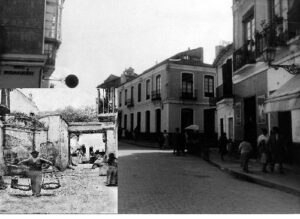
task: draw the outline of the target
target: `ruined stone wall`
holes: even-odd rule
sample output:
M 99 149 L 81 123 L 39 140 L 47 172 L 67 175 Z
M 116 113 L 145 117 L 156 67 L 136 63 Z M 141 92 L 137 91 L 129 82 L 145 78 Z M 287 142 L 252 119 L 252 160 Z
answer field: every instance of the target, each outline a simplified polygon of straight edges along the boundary
M 4 163 L 3 150 L 3 124 L 1 120 L 0 122 L 0 175 L 4 174 L 5 167 Z
M 58 152 L 58 156 L 56 159 L 56 166 L 63 170 L 67 168 L 69 160 L 68 138 L 68 127 L 67 123 L 63 120 L 61 118 L 58 114 L 53 116 L 48 116 L 40 119 L 39 121 L 45 124 L 45 125 L 48 129 L 48 140 L 53 143 L 55 148 Z
M 115 129 L 113 130 L 107 130 L 107 154 L 112 153 L 114 153 L 117 157 L 117 152 L 118 148 L 117 143 L 118 142 L 117 137 L 117 130 Z

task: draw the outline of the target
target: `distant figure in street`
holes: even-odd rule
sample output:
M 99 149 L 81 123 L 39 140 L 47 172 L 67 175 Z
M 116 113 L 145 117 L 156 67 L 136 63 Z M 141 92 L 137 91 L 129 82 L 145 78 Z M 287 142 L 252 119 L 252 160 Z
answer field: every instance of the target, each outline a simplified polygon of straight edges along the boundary
M 270 159 L 270 152 L 268 142 L 269 138 L 267 129 L 263 128 L 262 130 L 262 134 L 258 137 L 257 143 L 257 147 L 259 151 L 260 156 L 260 160 L 262 164 L 262 172 L 267 173 L 267 168 L 268 162 Z
M 35 151 L 32 151 L 31 156 L 30 158 L 22 161 L 17 164 L 23 164 L 29 167 L 29 174 L 28 174 L 31 180 L 32 194 L 33 196 L 40 197 L 41 195 L 42 177 L 42 165 L 45 164 L 53 165 L 54 164 L 50 161 L 40 157 L 38 157 L 39 153 L 40 152 Z
M 168 148 L 169 144 L 169 136 L 166 130 L 164 130 L 163 137 L 163 144 L 162 149 L 164 149 Z
M 222 132 L 218 142 L 219 144 L 219 152 L 221 156 L 221 160 L 224 161 L 224 156 L 227 152 L 227 146 L 228 140 L 226 136 L 226 133 L 224 132 Z
M 118 168 L 117 159 L 113 153 L 110 153 L 108 159 L 107 164 L 108 162 L 107 179 L 107 186 L 117 186 L 118 184 Z
M 181 131 L 180 136 L 179 151 L 181 154 L 185 156 L 186 142 L 185 134 L 182 132 Z
M 268 144 L 269 144 L 271 158 L 270 161 L 271 168 L 271 172 L 274 172 L 274 168 L 276 163 L 280 164 L 279 165 L 279 169 L 280 173 L 284 174 L 283 167 L 283 162 L 285 150 L 285 143 L 282 136 L 280 135 L 278 127 L 274 127 L 269 138 Z
M 239 150 L 241 154 L 241 165 L 242 167 L 244 172 L 249 172 L 248 163 L 250 159 L 252 151 L 253 150 L 251 144 L 247 141 L 245 140 L 241 142 L 239 146 Z
M 181 135 L 179 131 L 179 128 L 176 128 L 176 131 L 173 137 L 173 148 L 174 146 L 173 154 L 177 156 L 179 156 L 181 151 L 180 148 L 181 150 L 181 146 L 182 142 L 181 139 Z

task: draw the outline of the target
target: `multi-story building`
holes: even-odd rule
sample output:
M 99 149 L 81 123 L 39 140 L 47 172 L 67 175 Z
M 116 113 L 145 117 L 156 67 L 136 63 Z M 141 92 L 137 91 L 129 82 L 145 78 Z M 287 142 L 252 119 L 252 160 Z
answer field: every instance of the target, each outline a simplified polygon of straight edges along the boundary
M 179 53 L 159 63 L 147 70 L 131 81 L 121 84 L 118 89 L 118 96 L 119 118 L 122 129 L 128 132 L 133 132 L 137 128 L 140 134 L 150 136 L 165 130 L 170 133 L 175 133 L 176 128 L 182 130 L 188 126 L 194 124 L 199 126 L 201 132 L 215 133 L 215 105 L 210 105 L 212 100 L 215 95 L 215 78 L 216 72 L 212 65 L 203 63 L 203 48 L 198 48 Z
M 55 68 L 56 53 L 61 43 L 61 25 L 62 11 L 64 0 L 29 0 L 25 1 L 13 0 L 0 0 L 0 88 L 45 88 L 49 87 L 49 79 Z
M 300 36 L 300 19 L 299 15 L 300 5 L 300 1 L 288 0 L 233 0 L 234 38 L 233 71 L 235 122 L 235 137 L 239 140 L 246 138 L 250 139 L 253 145 L 256 146 L 256 140 L 261 128 L 266 128 L 270 129 L 275 126 L 278 126 L 288 143 L 288 156 L 289 160 L 299 161 L 299 155 L 300 147 L 296 144 L 300 142 L 299 135 L 299 105 L 295 104 L 299 99 L 299 82 L 297 86 L 293 83 L 299 81 L 299 75 L 293 76 L 299 72 L 300 56 L 299 38 Z
M 232 71 L 232 66 L 233 44 L 228 45 L 223 47 L 218 53 L 214 62 L 214 66 L 216 67 L 217 75 L 216 102 L 217 100 L 217 115 L 218 133 L 219 138 L 222 133 L 226 133 L 229 139 L 235 139 L 234 134 L 234 110 L 233 106 L 234 102 L 233 94 Z

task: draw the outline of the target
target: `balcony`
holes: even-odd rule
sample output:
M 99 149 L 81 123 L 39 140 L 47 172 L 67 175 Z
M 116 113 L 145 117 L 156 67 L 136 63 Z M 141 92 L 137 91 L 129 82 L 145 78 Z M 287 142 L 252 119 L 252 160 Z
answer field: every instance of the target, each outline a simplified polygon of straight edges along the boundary
M 180 99 L 185 100 L 195 100 L 193 101 L 197 100 L 197 90 L 195 89 L 196 90 L 192 91 L 181 90 L 180 93 L 181 94 Z
M 236 71 L 244 66 L 248 64 L 252 64 L 256 63 L 255 44 L 256 43 L 252 40 L 250 40 L 240 48 L 235 51 L 233 55 L 233 63 L 234 71 Z
M 127 99 L 125 103 L 125 105 L 129 108 L 134 106 L 134 101 L 131 97 L 131 99 Z
M 216 88 L 216 93 L 217 91 L 216 96 L 217 94 L 216 98 L 217 103 L 218 102 L 224 99 L 229 98 L 233 98 L 232 86 L 230 85 L 223 84 L 221 85 L 220 86 Z
M 268 47 L 283 47 L 287 46 L 289 41 L 295 38 L 300 36 L 300 23 L 292 23 L 287 21 L 282 18 L 275 18 L 277 19 L 270 24 L 265 25 L 265 26 L 262 32 L 256 34 L 256 56 L 259 57 L 263 54 L 264 49 Z M 283 30 L 285 25 L 287 28 L 288 26 L 287 30 Z
M 158 91 L 153 91 L 152 94 L 152 98 L 151 96 L 152 101 L 160 101 L 161 99 L 161 91 L 160 90 Z

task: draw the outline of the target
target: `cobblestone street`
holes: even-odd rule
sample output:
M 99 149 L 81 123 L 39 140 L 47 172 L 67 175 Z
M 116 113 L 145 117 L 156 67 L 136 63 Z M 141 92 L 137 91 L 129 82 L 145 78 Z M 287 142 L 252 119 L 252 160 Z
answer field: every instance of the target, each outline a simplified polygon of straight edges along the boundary
M 42 196 L 38 198 L 31 196 L 31 192 L 25 192 L 17 190 L 14 190 L 9 187 L 5 190 L 0 190 L 0 213 L 8 214 L 9 213 L 117 213 L 117 205 L 118 187 L 106 187 L 105 185 L 106 177 L 102 177 L 98 176 L 98 169 L 92 170 L 91 165 L 87 164 L 88 165 L 80 165 L 74 170 L 68 170 L 58 175 L 61 181 L 62 187 L 57 190 L 48 191 L 42 190 Z M 5 178 L 8 185 L 10 182 L 9 178 Z
M 300 198 L 296 196 L 279 191 L 236 179 L 205 162 L 201 158 L 192 156 L 178 157 L 173 156 L 172 151 L 160 151 L 156 149 L 139 147 L 119 142 L 119 147 L 119 183 L 119 213 L 201 213 L 205 214 L 234 213 L 300 213 Z

